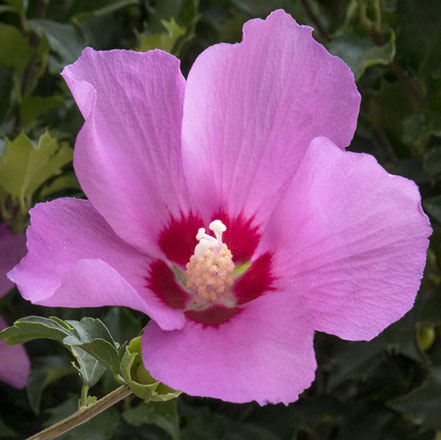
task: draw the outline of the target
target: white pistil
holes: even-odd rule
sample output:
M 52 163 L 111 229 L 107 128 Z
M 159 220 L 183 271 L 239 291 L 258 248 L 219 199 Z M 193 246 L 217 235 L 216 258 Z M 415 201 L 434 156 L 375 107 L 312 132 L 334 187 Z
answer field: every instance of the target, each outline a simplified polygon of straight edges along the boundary
M 214 220 L 209 224 L 209 229 L 214 232 L 216 238 L 213 237 L 205 233 L 205 228 L 200 228 L 197 233 L 196 238 L 199 242 L 195 249 L 194 255 L 198 257 L 204 254 L 209 249 L 213 249 L 214 256 L 217 257 L 222 248 L 223 243 L 222 240 L 222 235 L 226 230 L 226 226 L 219 220 Z

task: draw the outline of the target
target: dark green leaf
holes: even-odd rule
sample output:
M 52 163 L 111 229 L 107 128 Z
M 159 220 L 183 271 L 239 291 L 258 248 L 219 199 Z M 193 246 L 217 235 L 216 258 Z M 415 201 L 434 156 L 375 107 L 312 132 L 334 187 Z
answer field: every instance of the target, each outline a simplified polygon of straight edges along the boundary
M 59 193 L 63 193 L 66 191 L 72 191 L 81 192 L 81 188 L 79 183 L 74 173 L 72 172 L 68 172 L 55 178 L 48 183 L 44 185 L 38 195 L 40 199 L 45 199 L 55 195 Z
M 70 346 L 73 350 L 79 347 L 99 361 L 106 367 L 110 369 L 114 374 L 118 374 L 120 366 L 118 348 L 108 330 L 101 320 L 92 318 L 84 318 L 79 321 L 65 321 L 74 328 L 76 334 L 67 336 L 63 341 L 64 344 Z
M 415 423 L 422 425 L 427 428 L 441 430 L 441 401 L 440 397 L 441 393 L 441 366 L 437 366 L 432 369 L 428 377 L 423 384 L 404 396 L 400 397 L 389 402 L 389 406 L 397 411 L 404 413 L 415 421 Z
M 85 42 L 79 30 L 70 24 L 64 24 L 49 20 L 37 19 L 28 20 L 28 24 L 40 35 L 44 35 L 47 39 L 51 48 L 56 54 L 58 56 L 50 58 L 50 70 L 54 73 L 59 73 L 65 65 L 73 63 L 80 55 L 85 46 Z
M 136 0 L 95 0 L 92 2 L 88 0 L 77 0 L 72 3 L 72 7 L 70 11 L 70 15 L 74 16 L 78 19 L 82 19 L 88 15 L 92 15 L 96 16 L 109 14 L 123 8 L 127 7 L 127 6 L 136 4 L 139 2 Z
M 397 41 L 398 48 L 404 59 L 410 63 L 414 69 L 429 72 L 437 70 L 441 74 L 441 27 L 439 21 L 441 14 L 441 2 L 438 0 L 425 0 L 421 2 L 416 2 L 412 0 L 399 0 L 398 6 Z
M 113 336 L 120 343 L 124 343 L 137 336 L 140 332 L 142 328 L 138 319 L 135 318 L 133 314 L 129 309 L 122 307 L 111 307 L 104 317 L 102 319 Z
M 106 369 L 106 367 L 101 362 L 81 348 L 80 346 L 74 346 L 69 347 L 72 353 L 78 362 L 78 366 L 75 366 L 79 372 L 82 382 L 88 386 L 89 388 L 93 386 L 100 380 Z
M 430 138 L 433 135 L 441 137 L 441 114 L 433 113 L 418 113 L 407 116 L 403 122 L 403 141 L 406 143 L 418 146 L 418 145 L 425 144 Z
M 116 344 L 108 329 L 100 319 L 96 318 L 84 317 L 79 321 L 75 321 L 67 320 L 66 322 L 75 329 L 79 339 L 82 342 L 89 342 L 95 339 L 102 339 L 108 342 L 114 346 L 116 346 Z
M 5 67 L 0 67 L 0 124 L 8 113 L 10 105 L 11 96 L 13 88 L 13 69 Z M 2 152 L 0 149 L 0 155 Z
M 113 406 L 86 423 L 79 426 L 58 438 L 61 440 L 76 440 L 80 439 L 89 440 L 109 440 L 113 438 L 119 419 L 119 413 Z M 47 412 L 49 416 L 45 423 L 46 426 L 50 426 L 67 417 L 74 413 L 78 408 L 78 404 L 76 398 L 71 398 L 60 405 L 49 410 Z
M 182 431 L 182 439 L 185 440 L 270 440 L 281 440 L 269 430 L 244 423 L 240 423 L 221 414 L 212 413 L 207 411 L 201 412 L 187 424 Z
M 71 366 L 67 365 L 62 358 L 54 356 L 48 356 L 39 359 L 37 367 L 33 367 L 29 378 L 27 384 L 26 390 L 29 402 L 32 409 L 38 415 L 40 411 L 40 405 L 43 392 L 48 385 L 61 378 L 75 373 L 75 369 Z
M 21 107 L 22 126 L 26 128 L 32 125 L 39 117 L 56 108 L 63 104 L 64 100 L 62 96 L 55 95 L 53 96 L 47 97 L 29 96 L 24 98 L 22 102 Z
M 65 337 L 71 334 L 70 331 L 51 318 L 46 318 L 35 316 L 31 316 L 18 319 L 13 326 L 7 328 L 0 333 L 0 338 L 13 345 L 24 343 L 32 340 L 42 338 L 55 340 L 62 343 Z
M 345 415 L 340 426 L 339 433 L 337 440 L 365 440 L 382 439 L 385 426 L 390 423 L 394 416 L 391 411 L 381 408 L 363 408 L 357 408 L 353 411 Z
M 441 195 L 439 195 L 434 197 L 423 200 L 423 205 L 424 209 L 440 223 L 441 223 Z
M 387 130 L 396 140 L 401 141 L 403 134 L 403 119 L 415 110 L 415 104 L 405 85 L 399 81 L 390 82 L 383 79 L 380 84 L 379 90 L 372 94 L 369 101 L 369 116 L 373 123 L 381 130 Z
M 99 360 L 104 366 L 110 369 L 113 373 L 118 374 L 120 365 L 119 359 L 118 350 L 108 342 L 102 339 L 95 339 L 89 342 L 84 342 L 72 336 L 68 336 L 63 341 L 63 343 L 69 346 L 74 353 L 78 352 L 78 350 L 82 350 L 92 356 L 95 360 Z
M 104 324 L 99 319 L 89 318 L 84 318 L 80 321 L 64 321 L 55 317 L 50 318 L 26 317 L 15 322 L 13 326 L 0 332 L 0 337 L 10 344 L 17 344 L 40 338 L 53 339 L 64 344 L 71 352 L 78 362 L 77 368 L 84 383 L 91 387 L 96 384 L 108 367 L 114 374 L 119 374 L 120 366 L 118 348 Z
M 154 424 L 162 428 L 170 435 L 173 440 L 177 440 L 180 438 L 179 419 L 176 400 L 173 400 L 165 402 L 158 402 L 142 403 L 135 407 L 123 412 L 122 416 L 126 422 L 135 426 L 140 426 L 148 424 Z
M 17 438 L 18 436 L 17 432 L 16 432 L 7 425 L 0 419 L 0 432 L 1 437 L 13 438 Z
M 337 350 L 334 354 L 329 368 L 330 370 L 327 385 L 330 391 L 344 382 L 350 380 L 355 380 L 365 379 L 378 365 L 381 360 L 379 355 L 384 349 L 382 343 L 377 340 L 369 342 L 339 342 L 337 346 Z
M 441 144 L 433 147 L 425 153 L 423 165 L 424 171 L 432 177 L 436 177 L 441 175 Z
M 369 37 L 362 37 L 351 32 L 346 33 L 333 39 L 328 47 L 331 53 L 342 58 L 349 66 L 353 72 L 357 81 L 360 78 L 368 67 L 379 65 L 387 65 L 391 63 L 395 55 L 395 34 L 391 30 L 388 42 L 382 46 L 376 46 Z

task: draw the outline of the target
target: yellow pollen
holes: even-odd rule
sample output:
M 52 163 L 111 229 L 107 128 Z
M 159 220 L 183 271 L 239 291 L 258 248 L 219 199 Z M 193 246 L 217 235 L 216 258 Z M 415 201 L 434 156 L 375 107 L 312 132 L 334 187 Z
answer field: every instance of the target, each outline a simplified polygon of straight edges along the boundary
M 208 248 L 203 254 L 198 256 L 194 255 L 192 256 L 186 266 L 186 270 L 187 288 L 191 289 L 201 298 L 214 303 L 218 297 L 226 292 L 233 284 L 233 273 L 235 266 L 232 260 L 232 254 L 226 245 L 222 244 L 220 251 L 216 252 L 216 248 Z

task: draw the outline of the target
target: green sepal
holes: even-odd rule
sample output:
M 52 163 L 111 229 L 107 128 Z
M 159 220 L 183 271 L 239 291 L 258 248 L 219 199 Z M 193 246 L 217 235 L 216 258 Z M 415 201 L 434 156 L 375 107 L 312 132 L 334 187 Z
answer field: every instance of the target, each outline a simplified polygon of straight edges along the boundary
M 136 396 L 146 401 L 151 401 L 162 402 L 177 398 L 182 392 L 173 389 L 160 382 L 155 380 L 143 366 L 141 352 L 141 336 L 131 340 L 129 344 L 125 349 L 125 353 L 121 361 L 121 375 L 128 386 Z

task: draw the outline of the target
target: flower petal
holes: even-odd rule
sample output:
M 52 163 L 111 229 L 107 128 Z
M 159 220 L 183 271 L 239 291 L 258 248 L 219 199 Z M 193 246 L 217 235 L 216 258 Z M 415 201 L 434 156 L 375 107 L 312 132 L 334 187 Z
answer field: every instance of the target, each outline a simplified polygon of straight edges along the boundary
M 12 386 L 20 389 L 25 387 L 30 373 L 30 362 L 26 352 L 22 345 L 7 345 L 4 341 L 0 341 L 0 381 L 7 383 Z M 0 316 L 0 331 L 7 327 L 6 323 Z
M 78 136 L 75 147 L 74 164 L 75 170 L 84 191 L 96 209 L 107 221 L 119 236 L 137 248 L 155 254 L 160 230 L 172 215 L 178 216 L 181 211 L 187 209 L 186 185 L 183 179 L 180 155 L 180 138 L 185 81 L 179 69 L 179 60 L 163 51 L 152 51 L 145 53 L 117 50 L 98 53 L 88 47 L 74 64 L 66 67 L 62 73 L 86 121 Z
M 260 252 L 274 251 L 272 268 L 280 286 L 304 297 L 316 329 L 352 340 L 370 340 L 386 327 L 403 316 L 412 306 L 422 277 L 431 227 L 422 209 L 418 189 L 413 182 L 401 177 L 390 175 L 369 155 L 342 151 L 326 138 L 318 138 L 313 141 L 284 198 L 274 210 L 262 237 Z
M 0 297 L 6 294 L 14 285 L 6 276 L 7 272 L 15 266 L 26 253 L 26 239 L 25 234 L 14 235 L 10 233 L 5 223 L 0 225 Z
M 153 377 L 172 387 L 193 395 L 219 398 L 228 401 L 240 403 L 255 400 L 261 404 L 282 402 L 286 404 L 297 399 L 299 394 L 312 383 L 316 366 L 313 349 L 313 331 L 301 305 L 292 298 L 281 292 L 274 292 L 249 303 L 237 314 L 228 321 L 216 326 L 202 324 L 188 321 L 183 329 L 178 331 L 163 331 L 154 322 L 150 322 L 144 332 L 142 343 L 144 364 Z
M 327 136 L 342 148 L 348 145 L 354 133 L 360 100 L 352 72 L 340 59 L 332 56 L 312 38 L 310 27 L 300 26 L 283 10 L 274 11 L 266 20 L 251 20 L 244 25 L 242 43 L 234 45 L 220 44 L 208 48 L 196 60 L 188 76 L 184 105 L 184 117 L 182 131 L 184 169 L 191 189 L 203 215 L 208 217 L 218 210 L 225 210 L 232 217 L 245 213 L 246 217 L 256 215 L 257 224 L 264 222 L 279 199 L 283 187 L 291 178 L 312 139 L 317 136 Z
M 52 202 L 38 205 L 31 210 L 31 224 L 27 232 L 29 254 L 8 275 L 16 283 L 23 297 L 36 304 L 48 306 L 71 307 L 93 307 L 115 305 L 126 306 L 143 312 L 155 319 L 162 328 L 173 329 L 183 327 L 184 317 L 182 312 L 170 309 L 146 288 L 149 267 L 151 259 L 137 251 L 118 237 L 88 201 L 71 199 L 59 199 Z

